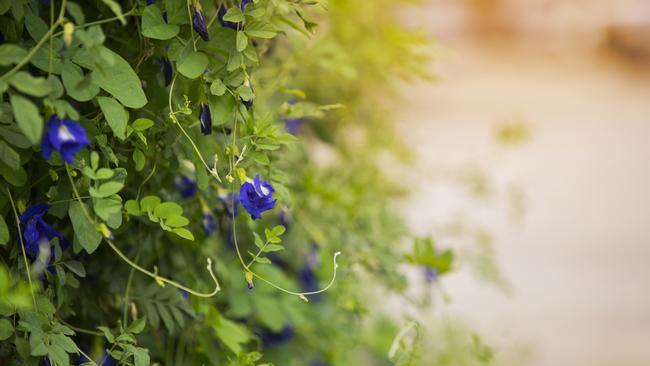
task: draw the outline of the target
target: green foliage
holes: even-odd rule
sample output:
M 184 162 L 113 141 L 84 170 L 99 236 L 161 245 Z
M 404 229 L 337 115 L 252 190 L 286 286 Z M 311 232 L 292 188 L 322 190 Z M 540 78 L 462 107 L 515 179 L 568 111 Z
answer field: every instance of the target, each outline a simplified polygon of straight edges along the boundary
M 409 284 L 399 268 L 404 264 L 435 267 L 441 275 L 453 269 L 453 253 L 435 248 L 431 239 L 417 239 L 412 253 L 405 256 L 399 245 L 411 236 L 390 203 L 405 192 L 378 164 L 378 151 L 402 155 L 402 146 L 393 139 L 389 99 L 395 79 L 422 77 L 424 37 L 400 25 L 395 15 L 402 4 L 386 0 L 376 2 L 255 0 L 242 9 L 231 2 L 160 0 L 149 6 L 145 1 L 17 1 L 0 0 L 0 30 L 7 40 L 0 47 L 0 313 L 0 365 L 36 365 L 47 359 L 54 365 L 85 364 L 101 364 L 111 357 L 120 365 L 307 365 L 321 361 L 333 365 L 352 365 L 362 353 L 370 365 L 416 360 L 416 344 L 401 336 L 392 357 L 387 353 L 400 328 L 391 323 L 382 328 L 387 339 L 367 340 L 366 316 L 380 303 L 371 289 L 403 295 Z M 46 122 L 54 115 L 79 122 L 90 143 L 74 155 L 73 164 L 63 162 L 58 154 L 46 161 L 42 154 Z M 235 218 L 232 205 L 241 185 L 258 174 L 274 186 L 276 206 L 254 222 L 241 205 Z M 41 219 L 73 244 L 70 250 L 57 236 L 39 241 L 38 258 L 30 258 L 20 239 L 36 218 L 20 223 L 17 216 L 38 202 L 51 205 Z M 206 42 L 196 35 L 191 17 L 199 8 L 203 12 L 211 39 Z M 208 105 L 213 134 L 201 135 L 199 109 Z M 175 186 L 184 175 L 197 184 L 196 192 L 182 195 Z M 224 20 L 239 23 L 234 29 L 223 26 L 217 16 L 218 6 L 228 4 Z M 303 129 L 296 135 L 288 131 L 284 120 L 299 119 Z M 173 72 L 170 86 L 159 64 L 169 61 Z M 475 341 L 484 360 L 490 358 L 487 349 Z M 343 250 L 338 278 L 336 253 Z M 319 147 L 330 160 L 313 151 Z

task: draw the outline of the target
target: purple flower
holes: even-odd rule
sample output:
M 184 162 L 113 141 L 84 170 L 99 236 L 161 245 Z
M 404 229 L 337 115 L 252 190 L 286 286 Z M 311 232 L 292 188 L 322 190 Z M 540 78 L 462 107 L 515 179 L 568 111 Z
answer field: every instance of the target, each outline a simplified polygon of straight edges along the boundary
M 44 221 L 42 217 L 51 206 L 45 203 L 40 203 L 29 207 L 22 213 L 19 219 L 24 245 L 26 252 L 33 260 L 37 259 L 40 253 L 40 247 L 42 243 L 46 245 L 54 238 L 58 238 L 61 249 L 65 250 L 70 245 L 64 236 L 52 228 L 49 224 Z
M 272 198 L 272 196 L 275 191 L 269 182 L 261 180 L 258 174 L 255 178 L 253 183 L 247 182 L 242 185 L 240 189 L 240 199 L 242 204 L 251 216 L 253 220 L 262 218 L 261 217 L 262 212 L 270 210 L 274 207 L 277 200 Z
M 202 226 L 205 232 L 206 236 L 210 236 L 211 235 L 218 230 L 218 223 L 215 216 L 210 212 L 208 211 L 203 214 L 202 222 Z
M 74 161 L 73 155 L 89 144 L 89 141 L 83 128 L 77 123 L 68 119 L 61 119 L 54 115 L 48 120 L 47 127 L 47 132 L 43 135 L 42 146 L 42 151 L 43 157 L 48 161 L 51 157 L 51 153 L 55 150 L 61 154 L 62 160 L 73 165 Z
M 188 198 L 193 196 L 196 194 L 197 188 L 196 182 L 186 176 L 183 176 L 175 182 L 175 186 L 178 191 L 183 198 Z
M 207 28 L 206 23 L 200 8 L 194 7 L 194 13 L 192 19 L 193 27 L 195 32 L 205 41 L 209 41 L 209 34 Z
M 155 3 L 155 0 L 146 0 L 146 4 L 149 5 L 151 5 Z
M 227 11 L 227 8 L 222 4 L 218 7 L 217 17 L 219 21 L 223 28 L 224 27 L 233 29 L 237 30 L 239 23 L 227 21 L 223 19 Z
M 246 11 L 245 10 L 246 5 L 250 3 L 252 1 L 250 0 L 242 0 L 240 4 L 240 8 L 242 11 Z
M 438 275 L 438 271 L 434 268 L 429 266 L 426 266 L 422 269 L 424 269 L 424 276 L 427 282 L 431 283 L 435 281 L 437 279 Z
M 266 330 L 262 332 L 261 337 L 262 342 L 265 347 L 275 347 L 290 341 L 294 336 L 295 332 L 293 327 L 287 324 L 277 333 Z
M 227 213 L 229 218 L 233 218 L 238 216 L 238 208 L 240 201 L 239 195 L 230 191 L 227 196 L 223 196 L 219 197 L 222 202 Z M 234 209 L 232 209 L 233 207 L 234 205 Z
M 298 118 L 286 118 L 285 120 L 284 118 L 285 125 L 285 129 L 291 134 L 295 135 L 299 133 L 301 125 L 303 124 L 303 120 Z
M 243 99 L 240 96 L 240 99 L 247 109 L 249 109 L 253 106 L 253 102 L 255 97 L 254 94 L 254 90 L 251 81 L 248 79 L 246 79 L 245 84 L 247 84 L 253 94 L 253 97 L 249 100 L 247 101 Z
M 161 70 L 163 74 L 165 82 L 165 86 L 169 86 L 171 82 L 173 74 L 173 71 L 171 63 L 167 58 L 155 58 L 153 62 L 161 66 Z
M 199 117 L 201 127 L 201 131 L 204 135 L 208 135 L 212 133 L 212 122 L 211 113 L 208 105 L 206 104 L 201 104 L 200 106 Z

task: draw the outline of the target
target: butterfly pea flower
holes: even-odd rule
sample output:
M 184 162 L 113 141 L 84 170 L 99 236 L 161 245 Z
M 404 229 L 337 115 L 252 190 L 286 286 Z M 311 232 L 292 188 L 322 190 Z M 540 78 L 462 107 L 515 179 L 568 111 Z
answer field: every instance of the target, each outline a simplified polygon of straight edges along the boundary
M 253 106 L 253 102 L 255 98 L 253 86 L 250 80 L 250 79 L 247 78 L 244 83 L 245 84 L 250 88 L 253 95 L 253 97 L 249 100 L 245 100 L 240 97 L 240 99 L 247 109 L 249 109 Z
M 173 71 L 172 66 L 170 61 L 165 57 L 166 58 L 155 58 L 153 62 L 161 66 L 161 70 L 163 74 L 165 82 L 165 86 L 169 86 L 171 82 L 173 74 Z
M 206 22 L 201 10 L 200 4 L 196 0 L 194 3 L 194 12 L 192 18 L 192 22 L 194 30 L 205 42 L 209 41 L 209 34 L 207 28 Z
M 267 348 L 272 347 L 278 346 L 288 342 L 294 337 L 295 332 L 293 326 L 287 324 L 278 332 L 273 332 L 266 330 L 261 333 L 261 338 L 263 346 Z
M 424 269 L 424 275 L 425 279 L 428 283 L 432 283 L 433 282 L 437 279 L 438 275 L 438 271 L 434 268 L 429 266 L 425 266 Z
M 196 182 L 187 176 L 184 175 L 179 179 L 175 181 L 175 186 L 178 191 L 183 198 L 188 198 L 193 196 L 196 194 L 197 188 Z
M 42 146 L 42 152 L 43 156 L 46 160 L 50 160 L 53 151 L 58 151 L 61 155 L 63 161 L 71 164 L 75 163 L 73 155 L 89 144 L 85 131 L 78 123 L 68 119 L 62 119 L 55 115 L 48 120 L 47 127 L 47 132 L 43 135 Z
M 43 216 L 51 206 L 45 203 L 39 203 L 31 206 L 24 211 L 19 218 L 19 221 L 23 238 L 23 243 L 27 254 L 34 260 L 38 259 L 42 245 L 48 245 L 53 238 L 58 238 L 62 250 L 69 248 L 69 243 L 64 236 L 52 228 L 43 218 Z
M 275 192 L 272 186 L 269 182 L 260 179 L 258 174 L 254 179 L 253 183 L 249 182 L 245 182 L 241 187 L 239 197 L 242 204 L 253 220 L 260 219 L 262 212 L 273 209 L 277 200 L 272 198 L 273 193 Z
M 203 103 L 200 106 L 199 116 L 201 131 L 204 135 L 208 135 L 212 133 L 212 122 L 211 113 L 208 105 Z
M 294 135 L 298 134 L 300 132 L 300 128 L 303 123 L 303 120 L 298 118 L 286 118 L 285 120 L 284 118 L 285 127 L 286 131 Z
M 151 5 L 155 3 L 155 0 L 146 0 L 146 4 L 149 5 Z
M 227 8 L 222 4 L 221 4 L 218 9 L 217 14 L 217 18 L 220 23 L 223 27 L 234 29 L 237 30 L 239 24 L 240 23 L 227 21 L 223 19 L 227 11 Z
M 218 230 L 218 223 L 216 218 L 211 211 L 207 211 L 203 213 L 203 216 L 201 224 L 206 236 L 210 236 L 211 235 Z

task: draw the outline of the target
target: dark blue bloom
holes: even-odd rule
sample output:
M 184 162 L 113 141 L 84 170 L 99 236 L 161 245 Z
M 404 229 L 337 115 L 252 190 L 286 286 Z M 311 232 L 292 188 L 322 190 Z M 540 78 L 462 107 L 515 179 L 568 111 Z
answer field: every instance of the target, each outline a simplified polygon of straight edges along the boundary
M 206 236 L 210 236 L 211 235 L 218 230 L 218 223 L 215 216 L 210 212 L 208 211 L 203 214 L 202 222 L 202 226 L 206 234 Z
M 178 289 L 178 290 L 183 297 L 183 298 L 187 300 L 188 298 L 189 300 L 189 294 L 186 290 L 180 289 Z
M 151 5 L 155 3 L 155 0 L 146 0 L 146 4 L 149 5 Z
M 261 337 L 262 342 L 265 347 L 274 347 L 290 341 L 295 335 L 294 328 L 290 325 L 285 325 L 280 332 L 276 333 L 266 330 L 262 332 Z
M 240 4 L 240 8 L 242 11 L 246 11 L 245 10 L 246 5 L 250 3 L 252 1 L 250 0 L 242 0 Z
M 0 44 L 3 44 L 6 40 L 4 35 L 1 31 L 0 33 Z
M 165 82 L 165 86 L 169 86 L 171 82 L 173 74 L 173 71 L 171 63 L 167 58 L 155 58 L 153 62 L 161 66 L 161 70 L 163 74 Z
M 247 101 L 243 99 L 240 96 L 240 99 L 247 109 L 249 109 L 253 106 L 253 102 L 255 97 L 254 94 L 254 90 L 252 84 L 248 78 L 245 82 L 250 89 L 253 94 L 253 97 L 249 100 Z
M 291 134 L 295 135 L 299 133 L 301 125 L 303 124 L 303 120 L 298 118 L 286 118 L 285 120 L 284 118 L 285 125 L 285 129 Z
M 427 282 L 431 283 L 435 281 L 437 279 L 438 275 L 438 271 L 434 268 L 429 266 L 425 266 L 424 269 L 424 276 Z
M 240 201 L 239 194 L 234 193 L 230 191 L 227 196 L 223 196 L 219 197 L 223 204 L 227 214 L 231 218 L 237 217 L 238 213 L 238 208 Z M 234 210 L 231 210 L 233 207 L 234 206 Z
M 195 32 L 205 41 L 209 41 L 209 35 L 204 17 L 200 9 L 195 7 L 194 12 L 192 19 L 193 27 Z
M 249 213 L 253 219 L 260 219 L 262 212 L 270 210 L 274 207 L 277 200 L 272 198 L 272 196 L 275 191 L 269 182 L 261 180 L 258 174 L 254 179 L 254 183 L 246 182 L 240 187 L 240 200 L 243 206 Z
M 47 127 L 47 132 L 43 135 L 42 146 L 42 154 L 45 159 L 49 160 L 53 151 L 58 151 L 61 155 L 62 160 L 70 164 L 74 164 L 74 154 L 82 149 L 90 143 L 83 128 L 77 123 L 68 119 L 61 119 L 54 115 L 48 120 Z
M 41 203 L 29 207 L 22 213 L 19 219 L 24 245 L 26 252 L 33 260 L 37 259 L 40 253 L 40 247 L 41 243 L 48 245 L 53 238 L 58 238 L 62 251 L 69 247 L 69 243 L 64 236 L 52 228 L 49 224 L 45 222 L 42 216 L 46 213 L 50 206 L 49 204 Z
M 227 21 L 223 19 L 227 11 L 227 8 L 222 4 L 218 7 L 217 18 L 222 26 L 223 27 L 234 29 L 236 30 L 238 27 L 239 23 Z
M 317 276 L 310 266 L 308 265 L 302 268 L 299 272 L 298 277 L 298 281 L 303 292 L 314 292 L 319 290 L 319 280 Z M 311 301 L 315 301 L 319 300 L 322 294 L 314 294 L 310 295 L 306 295 Z
M 285 210 L 282 210 L 279 215 L 278 218 L 281 225 L 285 227 L 288 231 L 292 223 L 293 219 L 289 211 Z
M 208 135 L 212 133 L 212 122 L 211 113 L 208 105 L 206 104 L 201 104 L 200 106 L 199 117 L 201 127 L 201 131 L 204 135 Z
M 193 196 L 196 194 L 197 188 L 196 182 L 190 178 L 184 175 L 180 179 L 176 179 L 175 186 L 182 198 L 188 198 Z

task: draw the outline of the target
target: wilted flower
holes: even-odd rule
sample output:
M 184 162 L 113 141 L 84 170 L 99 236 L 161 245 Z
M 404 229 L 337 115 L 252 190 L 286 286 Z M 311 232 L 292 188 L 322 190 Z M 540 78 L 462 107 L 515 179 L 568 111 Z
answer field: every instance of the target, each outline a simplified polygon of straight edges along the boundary
M 246 182 L 240 187 L 240 199 L 243 206 L 249 213 L 253 219 L 260 219 L 262 212 L 270 210 L 274 207 L 277 200 L 272 198 L 272 196 L 275 191 L 269 182 L 261 180 L 258 174 L 254 179 L 254 183 Z
M 195 32 L 205 41 L 209 41 L 209 35 L 206 23 L 199 4 L 195 2 L 193 15 L 192 20 L 193 27 Z
M 42 146 L 42 154 L 45 159 L 49 160 L 53 151 L 57 151 L 61 154 L 62 160 L 73 165 L 74 161 L 73 155 L 89 144 L 89 141 L 83 128 L 77 123 L 68 119 L 61 119 L 54 115 L 48 120 L 47 127 L 47 132 L 43 135 Z
M 26 252 L 32 259 L 36 260 L 39 256 L 41 243 L 48 245 L 53 238 L 58 238 L 61 249 L 65 249 L 70 245 L 64 236 L 52 228 L 42 217 L 50 207 L 50 204 L 41 203 L 28 207 L 22 214 L 19 219 L 20 224 L 23 237 L 24 245 Z
M 184 198 L 188 198 L 193 196 L 196 194 L 197 188 L 196 182 L 184 175 L 180 179 L 176 180 L 175 184 L 176 188 L 180 194 Z
M 200 106 L 199 117 L 201 127 L 201 131 L 204 135 L 208 135 L 212 133 L 212 122 L 211 113 L 208 105 L 206 104 L 201 104 Z
M 171 82 L 173 74 L 173 71 L 171 63 L 167 58 L 155 58 L 153 62 L 161 66 L 161 70 L 163 74 L 165 82 L 165 86 L 169 86 Z
M 203 213 L 202 224 L 202 226 L 205 232 L 206 236 L 210 236 L 211 235 L 218 230 L 218 223 L 215 216 L 209 211 Z

